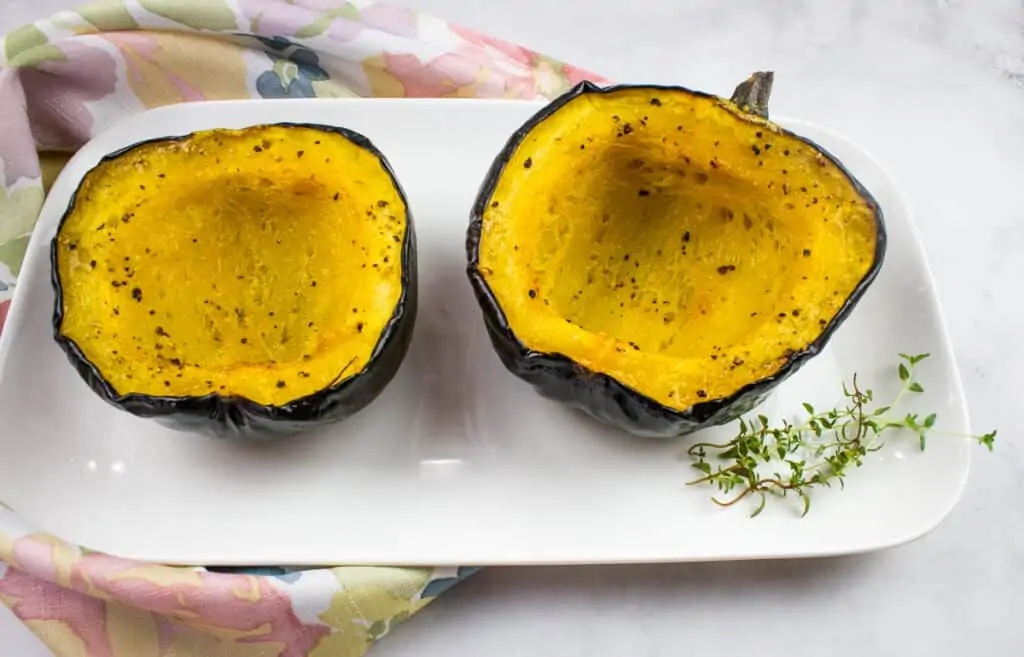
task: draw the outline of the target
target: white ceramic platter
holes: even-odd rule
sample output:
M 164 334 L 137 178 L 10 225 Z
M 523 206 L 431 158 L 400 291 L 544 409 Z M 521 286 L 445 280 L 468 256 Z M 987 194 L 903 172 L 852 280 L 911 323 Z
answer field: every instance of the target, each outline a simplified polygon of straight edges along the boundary
M 749 519 L 748 508 L 719 509 L 709 501 L 710 490 L 684 485 L 696 472 L 678 457 L 686 443 L 629 438 L 542 398 L 503 369 L 490 346 L 466 277 L 464 246 L 469 210 L 484 173 L 510 134 L 540 106 L 530 101 L 379 100 L 217 102 L 176 105 L 137 115 L 92 140 L 73 158 L 51 190 L 28 252 L 0 349 L 0 499 L 46 531 L 97 550 L 153 561 L 192 564 L 524 564 L 681 561 L 828 555 L 878 549 L 906 542 L 934 528 L 957 502 L 968 475 L 970 446 L 965 440 L 933 438 L 923 454 L 912 438 L 897 439 L 849 476 L 845 490 L 819 492 L 810 515 L 802 519 L 790 504 L 771 505 L 759 518 Z M 49 243 L 77 182 L 103 155 L 138 141 L 213 127 L 237 127 L 278 120 L 342 125 L 367 135 L 391 161 L 414 213 L 419 242 L 420 306 L 413 346 L 396 379 L 372 405 L 351 419 L 310 436 L 269 445 L 241 445 L 173 431 L 106 406 L 79 378 L 52 339 Z M 804 399 L 823 407 L 840 401 L 840 381 L 854 372 L 881 397 L 892 395 L 897 352 L 932 352 L 921 373 L 928 389 L 916 410 L 936 411 L 945 430 L 967 431 L 964 399 L 929 272 L 909 211 L 889 177 L 858 147 L 817 127 L 796 120 L 776 120 L 830 149 L 874 194 L 885 212 L 891 245 L 881 275 L 823 353 L 781 387 L 760 410 L 775 419 L 796 412 Z M 703 438 L 724 437 L 724 429 L 704 433 Z

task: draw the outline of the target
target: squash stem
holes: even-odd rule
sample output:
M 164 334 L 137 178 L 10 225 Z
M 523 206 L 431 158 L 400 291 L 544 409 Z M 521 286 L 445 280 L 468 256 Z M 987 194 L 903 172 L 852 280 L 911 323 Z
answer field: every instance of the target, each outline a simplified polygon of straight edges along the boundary
M 770 71 L 760 71 L 754 73 L 735 88 L 730 100 L 744 111 L 759 116 L 764 119 L 768 119 L 768 104 L 772 88 L 774 73 Z

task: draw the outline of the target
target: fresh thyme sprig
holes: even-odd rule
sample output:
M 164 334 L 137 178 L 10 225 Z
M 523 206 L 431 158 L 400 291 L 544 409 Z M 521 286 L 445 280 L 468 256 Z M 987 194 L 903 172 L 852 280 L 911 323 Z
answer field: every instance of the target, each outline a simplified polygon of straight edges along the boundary
M 797 425 L 784 419 L 778 427 L 770 426 L 768 418 L 760 414 L 755 420 L 739 419 L 737 436 L 726 443 L 699 442 L 688 448 L 687 453 L 694 461 L 691 465 L 703 474 L 688 485 L 708 484 L 717 487 L 726 499 L 715 497 L 711 500 L 722 507 L 729 507 L 748 497 L 756 496 L 759 502 L 750 517 L 755 517 L 764 511 L 769 495 L 783 497 L 794 494 L 802 504 L 802 515 L 807 515 L 811 506 L 810 490 L 819 487 L 844 486 L 844 479 L 850 468 L 861 466 L 867 454 L 882 449 L 886 432 L 909 430 L 917 435 L 921 451 L 925 449 L 928 435 L 936 431 L 937 416 L 933 413 L 923 417 L 916 413 L 897 414 L 894 410 L 910 395 L 921 393 L 925 389 L 915 377 L 915 367 L 930 354 L 909 355 L 901 353 L 897 373 L 902 385 L 895 399 L 887 405 L 872 408 L 873 396 L 871 389 L 861 389 L 855 374 L 850 385 L 843 384 L 844 403 L 828 411 L 816 411 L 810 403 L 802 404 L 809 417 Z M 997 432 L 993 431 L 985 434 L 965 436 L 992 450 Z M 713 466 L 709 458 L 725 463 Z

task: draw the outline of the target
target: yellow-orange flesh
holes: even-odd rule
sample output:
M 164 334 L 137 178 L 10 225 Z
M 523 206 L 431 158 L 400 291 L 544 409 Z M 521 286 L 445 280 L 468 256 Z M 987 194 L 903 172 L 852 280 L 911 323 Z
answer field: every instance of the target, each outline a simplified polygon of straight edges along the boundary
M 117 392 L 165 396 L 238 395 L 262 404 L 280 405 L 315 392 L 362 371 L 402 294 L 402 244 L 406 231 L 406 206 L 378 156 L 336 133 L 305 127 L 265 126 L 236 131 L 220 130 L 197 133 L 182 140 L 149 143 L 101 164 L 87 175 L 58 236 L 58 269 L 63 298 L 62 334 L 75 342 Z
M 777 372 L 791 352 L 801 350 L 817 338 L 873 265 L 878 236 L 874 211 L 841 169 L 810 145 L 722 100 L 668 90 L 626 90 L 575 97 L 530 131 L 514 151 L 489 200 L 483 217 L 479 268 L 501 306 L 514 333 L 530 349 L 567 356 L 591 370 L 607 374 L 667 406 L 681 410 L 701 401 L 728 396 L 746 384 Z

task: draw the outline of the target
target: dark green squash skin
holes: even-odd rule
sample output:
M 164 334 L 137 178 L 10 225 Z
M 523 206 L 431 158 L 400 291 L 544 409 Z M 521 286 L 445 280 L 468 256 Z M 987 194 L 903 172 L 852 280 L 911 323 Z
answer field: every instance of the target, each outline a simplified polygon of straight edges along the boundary
M 509 160 L 518 146 L 531 130 L 553 115 L 568 102 L 583 95 L 629 90 L 640 92 L 681 92 L 707 98 L 713 95 L 679 86 L 626 84 L 602 87 L 585 80 L 540 109 L 515 132 L 495 159 L 482 184 L 472 209 L 466 243 L 468 276 L 480 307 L 493 348 L 506 369 L 519 378 L 533 385 L 540 395 L 580 410 L 601 422 L 638 436 L 661 438 L 673 438 L 732 421 L 761 404 L 775 388 L 823 350 L 840 325 L 846 320 L 880 271 L 885 257 L 887 239 L 882 211 L 876 200 L 836 158 L 818 144 L 783 129 L 783 133 L 807 143 L 831 161 L 848 177 L 863 200 L 873 207 L 878 235 L 872 265 L 840 309 L 816 339 L 803 350 L 789 354 L 784 364 L 772 375 L 747 384 L 728 397 L 700 402 L 682 411 L 670 408 L 605 374 L 592 371 L 561 354 L 541 353 L 527 348 L 513 332 L 502 309 L 478 267 L 484 213 Z
M 58 265 L 59 251 L 57 237 L 63 224 L 74 208 L 77 196 L 75 192 L 51 242 L 51 280 L 55 294 L 53 325 L 55 339 L 83 380 L 102 399 L 115 407 L 140 417 L 152 418 L 163 425 L 177 430 L 245 441 L 265 441 L 296 434 L 344 420 L 370 404 L 392 380 L 402 364 L 411 343 L 417 313 L 418 293 L 417 244 L 412 214 L 405 194 L 385 156 L 363 135 L 345 128 L 315 124 L 275 123 L 279 126 L 305 127 L 342 135 L 353 143 L 375 155 L 395 186 L 406 208 L 406 229 L 402 244 L 402 292 L 392 315 L 381 334 L 366 366 L 358 373 L 318 392 L 279 406 L 258 404 L 246 398 L 213 394 L 197 397 L 176 397 L 135 394 L 120 395 L 104 378 L 101 372 L 88 360 L 75 342 L 60 333 L 64 312 Z M 105 156 L 101 162 L 118 158 L 145 144 L 186 139 L 189 135 L 140 142 Z

